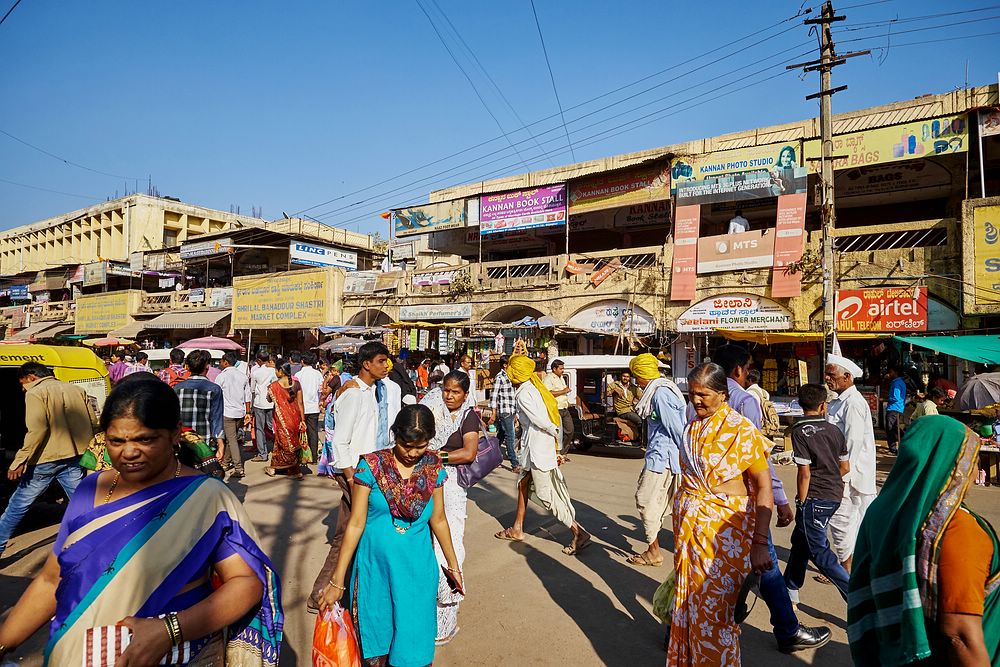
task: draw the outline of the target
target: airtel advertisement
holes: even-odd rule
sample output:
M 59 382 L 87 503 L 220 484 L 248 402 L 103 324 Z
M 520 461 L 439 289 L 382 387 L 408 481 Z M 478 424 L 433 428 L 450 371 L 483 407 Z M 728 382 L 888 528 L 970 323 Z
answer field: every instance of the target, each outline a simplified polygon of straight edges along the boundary
M 890 333 L 927 331 L 928 321 L 928 299 L 926 286 L 912 288 L 879 288 L 871 289 L 837 290 L 836 330 L 840 332 L 881 332 Z

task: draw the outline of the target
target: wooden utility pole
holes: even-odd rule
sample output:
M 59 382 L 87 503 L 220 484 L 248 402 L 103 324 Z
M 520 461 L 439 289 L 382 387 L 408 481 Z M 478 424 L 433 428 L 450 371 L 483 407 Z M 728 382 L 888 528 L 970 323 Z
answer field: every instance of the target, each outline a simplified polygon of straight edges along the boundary
M 831 1 L 827 0 L 823 5 L 820 18 L 804 20 L 804 24 L 817 26 L 821 59 L 788 66 L 787 69 L 802 68 L 804 72 L 820 71 L 820 92 L 806 96 L 806 100 L 820 98 L 820 132 L 822 145 L 820 179 L 820 195 L 822 222 L 822 261 L 824 318 L 823 329 L 825 340 L 830 343 L 835 326 L 835 307 L 837 282 L 835 268 L 833 231 L 835 227 L 834 184 L 834 159 L 842 156 L 833 155 L 833 128 L 832 95 L 849 88 L 845 85 L 831 89 L 831 73 L 833 68 L 845 63 L 846 59 L 870 53 L 868 50 L 837 56 L 830 26 L 835 22 L 845 21 L 846 17 L 836 15 Z M 825 344 L 824 356 L 829 350 Z

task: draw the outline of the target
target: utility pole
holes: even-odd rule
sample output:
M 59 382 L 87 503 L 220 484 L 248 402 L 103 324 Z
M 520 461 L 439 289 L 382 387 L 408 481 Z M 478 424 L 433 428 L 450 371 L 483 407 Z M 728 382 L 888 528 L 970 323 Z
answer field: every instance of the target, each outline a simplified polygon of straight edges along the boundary
M 788 66 L 787 69 L 802 68 L 804 72 L 820 71 L 820 92 L 808 95 L 805 100 L 820 98 L 820 130 L 822 150 L 820 176 L 822 228 L 822 261 L 824 317 L 823 324 L 824 340 L 824 359 L 835 328 L 836 284 L 833 231 L 835 227 L 834 184 L 834 159 L 842 156 L 833 155 L 833 127 L 832 96 L 847 89 L 846 85 L 831 89 L 831 73 L 833 68 L 846 63 L 846 59 L 870 53 L 868 50 L 837 56 L 831 30 L 832 23 L 846 20 L 846 16 L 836 15 L 831 0 L 827 0 L 823 5 L 820 18 L 804 20 L 804 24 L 817 26 L 821 59 Z

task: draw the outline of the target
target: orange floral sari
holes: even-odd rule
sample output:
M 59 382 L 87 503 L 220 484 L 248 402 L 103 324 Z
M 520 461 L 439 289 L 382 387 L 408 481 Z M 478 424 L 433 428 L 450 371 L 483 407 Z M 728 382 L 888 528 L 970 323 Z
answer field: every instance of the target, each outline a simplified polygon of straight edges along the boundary
M 739 627 L 733 618 L 739 589 L 750 570 L 750 551 L 755 519 L 753 497 L 716 495 L 711 490 L 750 471 L 765 465 L 768 453 L 765 441 L 754 425 L 737 412 L 725 405 L 710 417 L 692 422 L 686 429 L 684 445 L 681 450 L 682 484 L 674 502 L 673 521 L 675 540 L 676 589 L 667 664 L 671 666 L 740 666 Z

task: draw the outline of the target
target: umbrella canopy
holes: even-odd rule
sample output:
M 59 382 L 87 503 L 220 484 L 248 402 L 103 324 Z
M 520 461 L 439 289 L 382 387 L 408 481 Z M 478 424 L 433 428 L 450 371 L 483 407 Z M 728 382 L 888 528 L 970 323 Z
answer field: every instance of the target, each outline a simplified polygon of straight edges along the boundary
M 344 337 L 328 341 L 320 345 L 318 349 L 335 353 L 353 353 L 367 341 L 361 339 L 350 337 Z
M 955 400 L 955 406 L 961 410 L 971 410 L 978 409 L 1000 402 L 1000 373 L 993 372 L 972 376 L 958 390 Z
M 135 345 L 135 341 L 129 339 L 113 337 L 107 337 L 103 338 L 96 338 L 83 341 L 83 344 L 92 347 L 114 347 Z
M 244 348 L 238 343 L 229 339 L 213 336 L 191 339 L 176 346 L 180 349 L 193 349 L 216 350 L 228 351 L 230 350 L 243 352 Z

